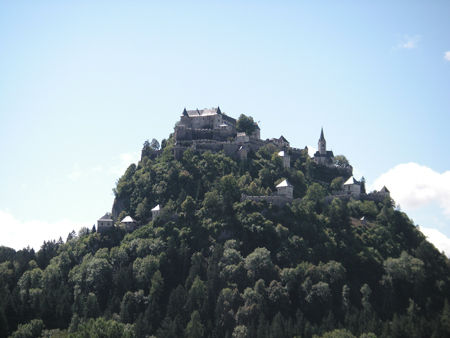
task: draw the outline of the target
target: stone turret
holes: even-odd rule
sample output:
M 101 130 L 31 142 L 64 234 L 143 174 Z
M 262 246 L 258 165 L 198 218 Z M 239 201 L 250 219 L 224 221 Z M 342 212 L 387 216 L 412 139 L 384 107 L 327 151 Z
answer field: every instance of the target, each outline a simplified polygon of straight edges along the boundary
M 277 191 L 277 195 L 280 196 L 285 197 L 291 200 L 293 199 L 293 187 L 289 182 L 288 180 L 284 180 L 276 186 Z

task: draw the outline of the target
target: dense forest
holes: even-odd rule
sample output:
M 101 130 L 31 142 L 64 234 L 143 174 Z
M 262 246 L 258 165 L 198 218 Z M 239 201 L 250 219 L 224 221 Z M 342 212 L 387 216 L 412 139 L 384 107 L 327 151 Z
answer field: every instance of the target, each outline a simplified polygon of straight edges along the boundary
M 160 142 L 145 142 L 139 164 L 131 164 L 114 188 L 116 203 L 122 210 L 120 217 L 130 215 L 142 225 L 130 234 L 117 227 L 101 234 L 86 228 L 70 233 L 66 240 L 44 242 L 39 251 L 27 248 L 19 251 L 0 246 L 0 337 L 240 337 L 450 337 L 450 261 L 429 243 L 408 217 L 388 198 L 381 202 L 324 198 L 343 180 L 332 169 L 324 170 L 312 161 L 306 152 L 288 168 L 283 167 L 277 148 L 269 144 L 248 155 L 247 161 L 236 161 L 222 153 L 197 153 L 187 150 L 179 161 L 173 158 L 173 138 Z M 282 179 L 288 179 L 294 187 L 294 202 L 278 207 L 265 202 L 241 201 L 241 195 L 269 195 Z M 152 221 L 150 211 L 157 203 L 162 206 L 161 214 Z

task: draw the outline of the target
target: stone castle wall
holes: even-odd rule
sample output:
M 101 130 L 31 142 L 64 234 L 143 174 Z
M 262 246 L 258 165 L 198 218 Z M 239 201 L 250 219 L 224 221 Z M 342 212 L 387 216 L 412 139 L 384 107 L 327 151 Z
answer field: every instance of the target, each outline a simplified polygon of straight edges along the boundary
M 279 206 L 283 206 L 288 203 L 292 201 L 292 199 L 284 196 L 275 195 L 269 196 L 250 196 L 243 194 L 241 197 L 241 201 L 249 200 L 257 202 L 266 202 L 275 205 Z
M 234 138 L 236 136 L 236 132 L 231 128 L 209 129 L 201 129 L 187 128 L 184 126 L 177 126 L 175 129 L 175 139 L 177 142 L 182 141 L 205 140 L 210 140 L 225 141 L 230 138 Z

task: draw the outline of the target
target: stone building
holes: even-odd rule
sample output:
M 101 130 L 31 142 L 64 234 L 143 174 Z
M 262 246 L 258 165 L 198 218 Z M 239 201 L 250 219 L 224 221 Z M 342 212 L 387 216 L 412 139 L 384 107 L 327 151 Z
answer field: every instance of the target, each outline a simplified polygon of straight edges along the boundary
M 129 232 L 130 232 L 136 229 L 137 225 L 136 221 L 130 216 L 126 216 L 125 219 L 124 217 L 120 223 L 120 227 L 124 229 Z
M 152 215 L 152 219 L 154 219 L 158 216 L 160 215 L 161 209 L 159 204 L 155 206 L 151 211 Z
M 358 181 L 352 176 L 343 184 L 343 188 L 344 194 L 349 195 L 356 198 L 359 198 L 362 192 L 362 182 Z
M 229 137 L 236 138 L 236 120 L 221 112 L 220 108 L 218 106 L 217 108 L 189 110 L 184 109 L 179 121 L 175 127 L 175 142 L 208 139 L 220 141 L 226 141 Z
M 286 179 L 276 186 L 277 191 L 275 194 L 268 196 L 250 196 L 243 194 L 241 197 L 241 201 L 250 200 L 260 202 L 265 202 L 279 206 L 282 206 L 293 201 L 293 187 Z
M 333 165 L 334 155 L 332 151 L 326 149 L 326 142 L 323 131 L 323 127 L 321 130 L 321 134 L 318 143 L 318 149 L 314 155 L 314 161 L 318 164 L 330 166 Z
M 250 141 L 250 137 L 244 132 L 238 132 L 236 138 L 236 142 L 241 143 L 248 143 Z
M 373 191 L 368 194 L 367 198 L 374 201 L 381 202 L 385 200 L 385 198 L 390 198 L 390 191 L 385 187 L 387 186 L 383 186 L 383 187 L 381 190 L 377 191 Z
M 277 195 L 280 196 L 285 197 L 291 200 L 293 199 L 293 187 L 289 182 L 287 179 L 284 180 L 276 186 L 277 191 Z
M 278 138 L 272 138 L 268 140 L 268 141 L 272 143 L 278 147 L 282 149 L 285 149 L 290 147 L 290 144 L 288 140 L 282 135 Z
M 242 161 L 246 160 L 248 155 L 248 147 L 244 145 L 243 145 L 239 147 L 237 152 L 238 156 L 238 158 Z
M 236 120 L 222 112 L 218 106 L 217 108 L 189 110 L 184 109 L 179 121 L 175 126 L 174 134 L 175 140 L 174 155 L 176 159 L 180 159 L 185 150 L 189 148 L 199 152 L 209 151 L 214 152 L 224 151 L 225 155 L 238 159 L 246 159 L 249 150 L 255 151 L 265 144 L 260 138 L 260 129 L 255 122 L 255 129 L 250 136 L 245 133 L 238 133 L 236 129 Z
M 280 151 L 278 154 L 279 157 L 281 157 L 283 163 L 283 167 L 286 168 L 290 168 L 290 158 L 289 154 L 285 151 Z
M 390 196 L 390 191 L 385 187 L 387 186 L 383 186 L 383 187 L 379 192 L 379 193 L 384 195 L 386 196 Z
M 114 222 L 112 218 L 112 214 L 109 212 L 108 211 L 105 215 L 100 218 L 97 222 L 97 232 L 101 233 L 112 228 L 114 226 Z
M 255 128 L 253 132 L 249 135 L 250 139 L 256 140 L 260 140 L 260 129 L 257 123 L 255 122 L 254 124 Z

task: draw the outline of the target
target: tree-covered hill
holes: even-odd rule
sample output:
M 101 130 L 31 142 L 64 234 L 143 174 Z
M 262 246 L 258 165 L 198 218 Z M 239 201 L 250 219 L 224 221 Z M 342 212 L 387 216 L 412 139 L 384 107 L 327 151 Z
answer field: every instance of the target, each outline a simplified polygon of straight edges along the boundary
M 132 164 L 118 181 L 115 190 L 115 210 L 120 218 L 129 214 L 142 225 L 136 230 L 128 234 L 119 228 L 101 234 L 89 229 L 70 234 L 66 242 L 45 242 L 37 253 L 30 249 L 16 251 L 0 246 L 0 336 L 27 337 L 49 336 L 62 337 L 310 337 L 450 337 L 450 271 L 448 259 L 430 244 L 404 213 L 394 208 L 390 198 L 380 202 L 354 200 L 326 199 L 340 180 L 332 170 L 326 172 L 311 161 L 306 152 L 288 168 L 284 168 L 275 146 L 267 145 L 250 154 L 247 161 L 236 161 L 220 153 L 186 151 L 180 161 L 173 158 L 173 138 L 163 141 L 160 150 L 146 142 L 139 165 Z M 241 195 L 269 195 L 284 178 L 294 185 L 294 201 L 282 207 L 261 202 L 241 201 Z M 152 221 L 150 211 L 157 203 L 163 207 L 160 216 Z

